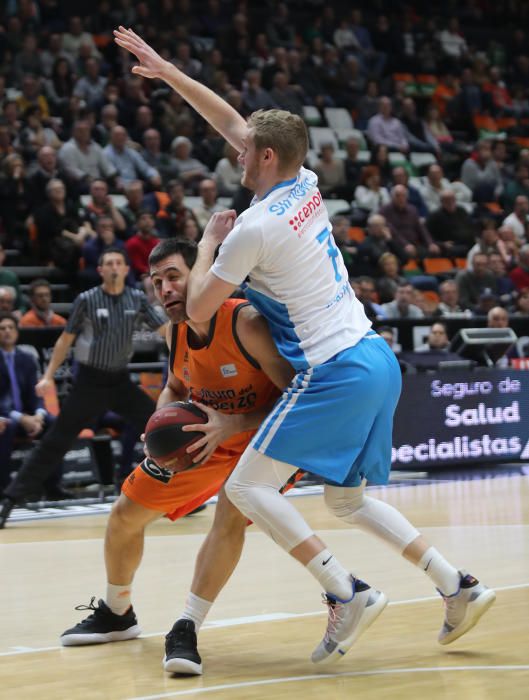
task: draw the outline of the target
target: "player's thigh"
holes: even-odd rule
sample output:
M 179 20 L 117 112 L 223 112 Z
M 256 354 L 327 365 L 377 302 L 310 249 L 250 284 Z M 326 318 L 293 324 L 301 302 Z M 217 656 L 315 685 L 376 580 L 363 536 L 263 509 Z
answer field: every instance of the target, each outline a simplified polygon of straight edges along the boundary
M 235 531 L 244 533 L 249 520 L 231 503 L 226 494 L 224 487 L 222 487 L 218 494 L 218 498 L 216 506 L 213 527 L 216 531 L 220 530 L 231 533 Z
M 152 522 L 163 516 L 160 512 L 153 510 L 133 501 L 122 492 L 113 507 L 110 516 L 109 525 L 116 526 L 125 531 L 134 531 L 142 529 Z

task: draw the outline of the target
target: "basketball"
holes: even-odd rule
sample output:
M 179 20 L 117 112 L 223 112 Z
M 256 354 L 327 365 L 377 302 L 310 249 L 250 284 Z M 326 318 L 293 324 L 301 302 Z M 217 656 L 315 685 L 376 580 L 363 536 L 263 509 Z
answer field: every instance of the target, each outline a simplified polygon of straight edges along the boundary
M 199 450 L 189 453 L 186 449 L 205 434 L 201 432 L 184 432 L 181 428 L 185 425 L 208 422 L 208 415 L 191 402 L 173 402 L 157 410 L 150 418 L 145 429 L 145 442 L 149 453 L 153 460 L 161 467 L 176 473 L 194 467 L 193 459 Z

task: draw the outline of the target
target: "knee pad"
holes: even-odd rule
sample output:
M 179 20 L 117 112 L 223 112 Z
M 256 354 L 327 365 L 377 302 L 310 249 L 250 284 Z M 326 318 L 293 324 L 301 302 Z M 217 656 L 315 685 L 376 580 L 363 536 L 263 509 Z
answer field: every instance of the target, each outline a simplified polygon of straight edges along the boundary
M 367 497 L 364 494 L 365 485 L 363 484 L 357 487 L 339 487 L 326 485 L 324 491 L 324 498 L 326 506 L 331 513 L 340 519 L 347 519 L 350 523 L 350 518 L 354 516 L 355 512 L 362 508 Z

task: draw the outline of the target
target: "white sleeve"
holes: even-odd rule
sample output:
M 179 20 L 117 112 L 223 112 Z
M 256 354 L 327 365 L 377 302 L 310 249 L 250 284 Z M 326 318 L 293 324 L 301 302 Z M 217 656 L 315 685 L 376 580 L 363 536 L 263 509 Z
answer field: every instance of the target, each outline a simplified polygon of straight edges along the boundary
M 260 225 L 250 224 L 243 225 L 241 220 L 232 230 L 221 245 L 218 255 L 211 269 L 214 274 L 225 282 L 236 285 L 240 285 L 254 268 L 260 263 L 263 247 L 263 237 Z

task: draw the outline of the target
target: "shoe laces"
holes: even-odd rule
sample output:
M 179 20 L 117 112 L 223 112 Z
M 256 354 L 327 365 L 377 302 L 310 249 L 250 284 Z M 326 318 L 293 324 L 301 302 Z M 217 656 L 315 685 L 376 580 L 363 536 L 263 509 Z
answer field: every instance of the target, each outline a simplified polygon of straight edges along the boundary
M 337 626 L 340 620 L 340 611 L 343 606 L 336 600 L 323 593 L 322 596 L 322 603 L 328 607 L 328 622 L 324 638 L 325 642 L 332 639 L 332 635 L 336 632 Z
M 89 604 L 85 605 L 81 604 L 82 605 L 75 606 L 75 610 L 82 611 L 86 611 L 90 610 L 94 612 L 90 615 L 85 619 L 90 619 L 94 618 L 97 614 L 101 612 L 100 606 L 94 606 L 94 601 L 96 600 L 96 596 L 92 596 Z
M 168 643 L 175 644 L 189 640 L 193 642 L 193 631 L 189 627 L 185 626 L 178 626 L 171 629 L 165 637 Z

